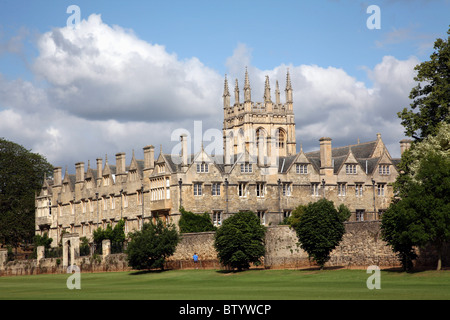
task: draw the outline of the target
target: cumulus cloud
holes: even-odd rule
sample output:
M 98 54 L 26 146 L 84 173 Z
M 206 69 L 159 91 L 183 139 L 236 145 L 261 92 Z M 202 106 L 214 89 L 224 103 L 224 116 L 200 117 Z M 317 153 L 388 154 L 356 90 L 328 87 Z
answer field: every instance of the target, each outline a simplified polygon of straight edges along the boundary
M 174 120 L 215 114 L 217 110 L 213 108 L 204 109 L 204 105 L 217 104 L 220 100 L 220 87 L 221 77 L 213 70 L 206 67 L 196 58 L 181 60 L 175 54 L 167 52 L 164 46 L 148 43 L 136 37 L 132 32 L 117 26 L 112 27 L 104 23 L 99 15 L 92 14 L 87 20 L 83 20 L 77 28 L 58 28 L 44 34 L 38 41 L 39 56 L 36 60 L 33 67 L 34 72 L 47 81 L 51 86 L 49 94 L 54 102 L 72 114 L 85 118 L 101 120 L 110 119 L 121 119 L 119 121 L 140 120 L 144 117 L 150 122 L 168 119 Z
M 75 162 L 91 160 L 91 166 L 97 157 L 113 159 L 116 152 L 126 152 L 129 162 L 132 150 L 142 159 L 142 147 L 153 144 L 158 154 L 160 144 L 165 152 L 171 152 L 178 141 L 172 133 L 185 130 L 195 135 L 194 121 L 200 121 L 205 139 L 208 129 L 221 130 L 223 121 L 222 99 L 223 75 L 205 65 L 197 58 L 179 59 L 175 53 L 169 53 L 164 46 L 143 41 L 129 30 L 105 24 L 99 15 L 91 15 L 87 20 L 83 20 L 78 28 L 56 28 L 40 36 L 37 42 L 38 55 L 31 65 L 37 81 L 7 80 L 0 75 L 0 136 L 16 142 L 44 155 L 55 166 L 68 166 L 71 171 Z M 240 43 L 225 62 L 232 92 L 237 77 L 242 92 L 246 66 L 250 77 L 253 101 L 262 102 L 265 76 L 269 75 L 274 100 L 275 83 L 278 79 L 283 103 L 287 69 L 289 68 L 294 91 L 297 149 L 301 142 L 304 150 L 318 149 L 318 138 L 330 135 L 335 146 L 375 139 L 377 131 L 381 133 L 393 156 L 399 156 L 398 141 L 403 138 L 403 130 L 395 113 L 409 104 L 408 95 L 413 85 L 414 67 L 418 62 L 416 58 L 401 60 L 386 55 L 372 70 L 367 70 L 373 86 L 369 87 L 351 76 L 343 69 L 313 65 L 280 65 L 268 70 L 262 70 L 252 64 L 252 49 Z

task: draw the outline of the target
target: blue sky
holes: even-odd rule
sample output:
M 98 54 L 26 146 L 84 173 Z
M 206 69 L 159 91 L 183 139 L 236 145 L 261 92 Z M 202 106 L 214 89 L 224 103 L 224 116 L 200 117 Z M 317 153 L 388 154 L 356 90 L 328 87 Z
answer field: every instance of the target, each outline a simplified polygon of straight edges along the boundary
M 193 121 L 204 121 L 204 127 L 221 127 L 221 112 L 193 112 L 182 121 L 173 117 L 178 109 L 174 107 L 164 113 L 163 101 L 169 101 L 175 95 L 168 88 L 173 85 L 169 78 L 154 84 L 141 68 L 142 73 L 126 64 L 127 68 L 112 74 L 117 75 L 117 83 L 95 82 L 101 74 L 92 74 L 92 66 L 111 64 L 111 70 L 123 62 L 123 48 L 113 48 L 118 39 L 127 38 L 127 45 L 139 48 L 142 61 L 153 61 L 144 52 L 159 49 L 161 61 L 170 61 L 170 68 L 158 70 L 163 76 L 173 73 L 186 73 L 185 79 L 175 83 L 184 83 L 194 79 L 208 79 L 200 96 L 195 92 L 171 103 L 185 109 L 183 101 L 190 96 L 190 103 L 199 105 L 199 110 L 216 108 L 220 111 L 220 102 L 224 73 L 242 80 L 244 66 L 248 66 L 255 84 L 264 82 L 264 74 L 269 74 L 284 86 L 283 76 L 288 66 L 292 70 L 297 123 L 297 141 L 312 149 L 317 148 L 320 133 L 331 135 L 338 145 L 353 142 L 358 138 L 369 140 L 380 130 L 387 145 L 395 149 L 391 154 L 398 156 L 397 143 L 403 136 L 396 113 L 409 104 L 407 97 L 414 82 L 400 83 L 413 76 L 412 66 L 429 58 L 435 38 L 445 38 L 450 22 L 450 1 L 400 1 L 264 1 L 171 1 L 45 1 L 1 0 L 0 5 L 0 115 L 0 136 L 23 144 L 28 148 L 44 154 L 50 161 L 63 165 L 94 158 L 99 155 L 141 148 L 148 144 L 167 144 L 170 139 L 167 134 L 181 127 L 191 128 Z M 136 102 L 126 108 L 135 115 L 127 117 L 118 108 L 101 106 L 102 98 L 120 94 L 117 88 L 127 88 L 134 78 L 148 81 L 149 91 L 162 92 L 158 99 L 136 95 Z M 93 13 L 100 18 L 86 23 L 84 37 L 92 33 L 97 40 L 108 34 L 108 47 L 96 47 L 64 31 L 70 14 L 65 12 L 70 5 L 77 5 L 81 10 L 81 19 L 86 22 Z M 63 61 L 44 50 L 62 43 L 54 39 L 64 39 L 80 49 L 104 50 L 97 55 L 103 60 L 79 61 L 83 56 L 71 56 Z M 331 112 L 342 109 L 341 114 L 352 114 L 364 108 L 364 100 L 373 98 L 373 91 L 380 95 L 367 109 L 369 116 L 343 117 L 339 126 L 333 126 Z M 381 29 L 368 29 L 366 23 L 371 14 L 366 11 L 370 4 L 380 7 Z M 149 138 L 131 138 L 137 128 L 152 127 Z M 74 77 L 63 77 L 72 65 L 78 71 L 89 68 L 90 72 Z M 354 125 L 355 119 L 371 120 L 380 115 L 371 127 Z M 79 136 L 99 144 L 94 153 L 88 142 L 80 143 Z M 29 126 L 28 133 L 13 125 L 14 121 Z M 351 101 L 338 96 L 347 90 L 353 97 Z M 163 134 L 152 134 L 159 128 L 171 128 Z M 79 84 L 85 80 L 94 91 L 89 91 Z M 75 87 L 83 96 L 69 95 Z M 77 146 L 71 154 L 64 145 Z M 364 88 L 364 92 L 353 92 L 353 87 Z M 83 105 L 86 95 L 95 95 Z M 98 114 L 82 108 L 102 110 Z M 218 96 L 209 98 L 205 90 Z M 189 91 L 196 83 L 181 89 Z M 107 134 L 116 134 L 117 139 L 111 139 Z M 255 101 L 261 100 L 256 89 Z M 158 117 L 152 117 L 152 111 L 157 111 Z M 104 94 L 96 99 L 95 92 Z M 312 84 L 307 91 L 304 84 Z

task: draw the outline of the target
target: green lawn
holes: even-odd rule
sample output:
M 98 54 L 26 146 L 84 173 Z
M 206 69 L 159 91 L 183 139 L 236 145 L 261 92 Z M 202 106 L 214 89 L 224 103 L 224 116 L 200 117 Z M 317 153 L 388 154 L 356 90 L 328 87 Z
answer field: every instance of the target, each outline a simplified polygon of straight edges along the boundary
M 365 282 L 371 274 L 367 274 L 365 270 L 353 270 L 342 269 L 338 270 L 253 270 L 237 273 L 229 273 L 213 270 L 174 270 L 162 272 L 139 273 L 135 272 L 81 273 L 81 289 L 69 290 L 66 285 L 69 274 L 0 277 L 0 300 L 17 299 L 32 299 L 57 300 L 73 299 L 96 300 L 114 299 L 187 300 L 249 300 L 352 299 L 418 300 L 431 299 L 450 299 L 450 271 L 429 271 L 406 274 L 398 272 L 381 271 L 381 289 L 368 290 Z

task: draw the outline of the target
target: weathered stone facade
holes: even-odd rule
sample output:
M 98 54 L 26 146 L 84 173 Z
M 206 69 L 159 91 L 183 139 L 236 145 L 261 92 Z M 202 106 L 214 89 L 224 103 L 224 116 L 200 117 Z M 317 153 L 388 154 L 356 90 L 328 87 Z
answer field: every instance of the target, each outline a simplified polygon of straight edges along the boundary
M 397 164 L 399 160 L 391 157 L 379 134 L 374 141 L 333 148 L 331 138 L 324 137 L 319 140 L 319 150 L 312 152 L 296 151 L 295 126 L 293 108 L 292 87 L 288 71 L 286 81 L 286 103 L 280 103 L 280 90 L 277 82 L 274 103 L 271 99 L 269 79 L 266 78 L 264 102 L 254 103 L 251 99 L 250 82 L 246 71 L 244 89 L 244 102 L 239 102 L 239 88 L 236 80 L 235 103 L 231 105 L 227 78 L 224 87 L 224 120 L 223 131 L 224 151 L 222 155 L 208 155 L 203 148 L 195 154 L 187 154 L 187 136 L 181 136 L 181 154 L 168 154 L 160 151 L 156 159 L 154 147 L 150 145 L 143 148 L 144 160 L 137 160 L 133 154 L 128 166 L 125 153 L 116 153 L 115 165 L 110 164 L 107 157 L 96 159 L 96 169 L 81 161 L 75 164 L 76 175 L 68 175 L 67 166 L 63 179 L 61 167 L 55 167 L 52 179 L 45 179 L 41 192 L 36 197 L 36 234 L 47 232 L 56 246 L 60 241 L 62 231 L 73 233 L 90 238 L 95 229 L 124 219 L 126 233 L 140 228 L 144 221 L 160 218 L 177 224 L 180 215 L 179 209 L 182 205 L 186 210 L 198 213 L 208 212 L 215 224 L 219 224 L 231 214 L 245 210 L 253 210 L 265 225 L 277 225 L 300 204 L 307 204 L 323 197 L 333 201 L 337 205 L 342 203 L 348 206 L 352 213 L 351 221 L 376 220 L 387 207 L 393 194 L 392 185 L 398 173 Z M 401 149 L 407 148 L 408 141 L 401 141 Z

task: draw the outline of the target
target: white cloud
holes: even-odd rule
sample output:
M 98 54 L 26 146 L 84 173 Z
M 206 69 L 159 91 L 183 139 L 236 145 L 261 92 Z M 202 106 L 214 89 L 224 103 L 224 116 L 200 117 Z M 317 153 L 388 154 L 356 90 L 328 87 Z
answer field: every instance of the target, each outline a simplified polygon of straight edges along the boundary
M 170 141 L 172 132 L 177 129 L 186 129 L 193 133 L 194 120 L 202 120 L 203 134 L 210 128 L 221 129 L 223 119 L 222 102 L 223 76 L 205 66 L 196 58 L 181 60 L 175 54 L 167 52 L 164 46 L 148 43 L 138 38 L 130 31 L 106 25 L 98 15 L 92 15 L 76 29 L 65 28 L 55 29 L 42 35 L 38 42 L 39 55 L 34 62 L 32 70 L 37 78 L 45 80 L 45 85 L 19 80 L 8 81 L 0 76 L 0 136 L 16 142 L 44 155 L 53 165 L 66 166 L 72 171 L 75 162 L 90 160 L 93 167 L 96 158 L 107 155 L 112 163 L 116 152 L 126 152 L 129 162 L 133 148 L 137 157 L 141 156 L 143 147 L 153 143 L 158 154 L 160 143 L 166 153 L 179 141 Z M 408 95 L 413 85 L 414 67 L 418 62 L 416 58 L 401 60 L 387 56 L 368 73 L 374 84 L 369 88 L 342 69 L 312 65 L 280 65 L 269 70 L 261 70 L 251 64 L 252 50 L 244 44 L 239 44 L 226 63 L 231 92 L 234 87 L 234 78 L 238 78 L 242 96 L 245 67 L 248 67 L 252 90 L 252 101 L 263 101 L 265 75 L 269 75 L 273 100 L 276 80 L 278 79 L 283 102 L 287 68 L 289 68 L 293 86 L 298 150 L 301 142 L 305 150 L 318 149 L 318 139 L 323 136 L 331 136 L 334 146 L 356 143 L 358 138 L 362 141 L 374 140 L 380 131 L 386 144 L 395 147 L 391 152 L 394 157 L 399 155 L 398 141 L 404 137 L 396 113 L 409 104 Z
M 216 105 L 220 100 L 220 89 L 221 77 L 213 70 L 206 67 L 196 58 L 180 61 L 175 54 L 168 53 L 162 45 L 150 44 L 137 38 L 133 33 L 117 26 L 111 27 L 103 23 L 99 15 L 91 15 L 87 20 L 83 20 L 77 28 L 67 27 L 53 30 L 44 34 L 38 41 L 39 56 L 33 66 L 34 71 L 51 85 L 49 92 L 53 100 L 61 107 L 73 114 L 88 119 L 118 119 L 122 121 L 135 120 L 158 121 L 166 119 L 178 119 L 217 114 L 217 110 L 213 108 L 204 109 L 204 105 Z

